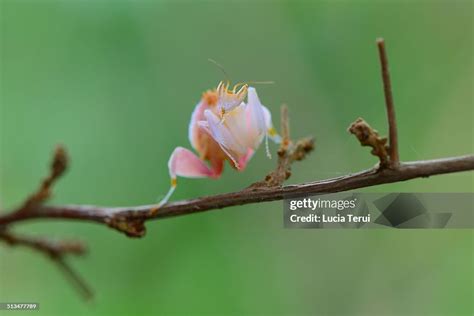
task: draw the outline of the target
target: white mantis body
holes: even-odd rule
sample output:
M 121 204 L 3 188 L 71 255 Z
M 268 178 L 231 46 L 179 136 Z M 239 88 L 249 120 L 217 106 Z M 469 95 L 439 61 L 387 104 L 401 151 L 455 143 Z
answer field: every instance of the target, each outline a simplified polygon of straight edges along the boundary
M 269 136 L 275 142 L 280 142 L 280 138 L 273 127 L 270 112 L 260 101 L 254 88 L 244 83 L 235 85 L 231 91 L 228 83 L 220 82 L 215 90 L 209 90 L 205 92 L 193 111 L 189 127 L 189 139 L 193 147 L 199 155 L 199 157 L 191 151 L 182 147 L 177 147 L 172 153 L 168 163 L 171 185 L 170 190 L 158 205 L 156 210 L 167 202 L 177 186 L 177 177 L 198 178 L 206 177 L 213 178 L 219 178 L 222 173 L 225 160 L 229 161 L 232 167 L 240 171 L 244 170 L 248 162 L 260 145 L 263 139 L 267 140 Z M 247 96 L 247 103 L 243 102 Z M 267 146 L 267 156 L 269 154 Z

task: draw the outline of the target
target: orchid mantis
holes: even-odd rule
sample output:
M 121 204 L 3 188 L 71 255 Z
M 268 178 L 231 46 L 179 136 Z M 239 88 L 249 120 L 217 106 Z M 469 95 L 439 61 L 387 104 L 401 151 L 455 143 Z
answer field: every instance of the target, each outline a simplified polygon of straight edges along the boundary
M 206 177 L 213 178 L 219 178 L 223 170 L 224 163 L 227 159 L 233 168 L 240 171 L 244 170 L 247 164 L 265 138 L 267 156 L 271 157 L 268 148 L 268 137 L 276 143 L 280 143 L 280 137 L 273 128 L 270 111 L 261 103 L 255 89 L 247 84 L 238 84 L 229 90 L 229 83 L 220 82 L 216 89 L 204 92 L 200 101 L 196 106 L 192 114 L 189 126 L 189 139 L 192 146 L 199 155 L 199 157 L 186 148 L 178 147 L 172 153 L 168 163 L 169 172 L 171 180 L 171 186 L 168 192 L 158 205 L 156 209 L 167 203 L 177 185 L 177 177 L 198 178 Z M 247 96 L 247 103 L 243 102 Z

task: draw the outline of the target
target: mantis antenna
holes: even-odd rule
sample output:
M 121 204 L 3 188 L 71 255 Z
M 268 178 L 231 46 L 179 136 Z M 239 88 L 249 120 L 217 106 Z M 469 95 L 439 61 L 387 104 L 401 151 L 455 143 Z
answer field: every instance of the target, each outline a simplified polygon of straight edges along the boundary
M 274 81 L 248 81 L 244 83 L 251 84 L 276 84 L 276 82 Z
M 221 70 L 224 75 L 225 78 L 228 83 L 229 81 L 229 77 L 227 73 L 222 65 L 216 61 L 210 58 L 208 58 L 208 61 L 212 63 Z
M 210 62 L 220 69 L 224 75 L 225 78 L 227 82 L 230 82 L 228 73 L 226 72 L 224 67 L 219 63 L 213 59 L 209 58 L 208 59 L 209 63 Z M 275 84 L 275 82 L 273 81 L 245 81 L 247 82 L 242 82 L 237 84 L 237 86 L 247 84 Z

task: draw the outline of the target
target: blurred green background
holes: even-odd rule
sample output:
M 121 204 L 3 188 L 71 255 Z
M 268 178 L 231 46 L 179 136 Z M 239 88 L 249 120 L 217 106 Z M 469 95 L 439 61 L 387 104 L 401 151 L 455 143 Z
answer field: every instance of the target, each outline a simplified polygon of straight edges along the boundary
M 223 64 L 233 81 L 274 80 L 277 84 L 257 86 L 262 102 L 272 110 L 277 125 L 279 104 L 289 104 L 292 134 L 298 136 L 315 135 L 318 149 L 306 160 L 293 166 L 292 183 L 332 177 L 374 166 L 376 160 L 345 129 L 360 115 L 385 135 L 387 130 L 375 38 L 383 36 L 387 41 L 399 127 L 400 153 L 403 160 L 425 159 L 473 153 L 473 1 L 356 1 L 306 2 L 290 1 L 0 1 L 1 44 L 0 198 L 3 211 L 18 205 L 46 173 L 52 150 L 58 142 L 67 145 L 72 160 L 68 174 L 57 184 L 51 203 L 77 203 L 111 205 L 151 204 L 168 189 L 167 159 L 176 145 L 191 148 L 186 134 L 191 112 L 203 91 L 216 85 L 223 74 L 206 59 L 212 58 Z M 145 239 L 134 240 L 98 225 L 67 222 L 34 222 L 18 225 L 17 231 L 57 238 L 76 238 L 86 241 L 91 251 L 87 257 L 69 260 L 93 286 L 97 298 L 91 303 L 84 303 L 57 268 L 47 259 L 27 249 L 0 247 L 0 301 L 27 301 L 40 302 L 42 315 L 473 315 L 473 230 L 286 230 L 282 228 L 282 202 L 274 202 L 233 208 L 149 223 Z M 272 166 L 261 148 L 243 174 L 228 167 L 220 180 L 181 180 L 174 200 L 237 190 L 262 177 Z M 472 173 L 462 173 L 369 188 L 366 192 L 474 192 Z

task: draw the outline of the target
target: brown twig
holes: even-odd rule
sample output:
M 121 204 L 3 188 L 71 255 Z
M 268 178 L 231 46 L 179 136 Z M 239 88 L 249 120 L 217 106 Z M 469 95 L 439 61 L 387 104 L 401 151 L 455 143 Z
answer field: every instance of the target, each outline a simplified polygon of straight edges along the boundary
M 67 168 L 68 160 L 67 154 L 63 146 L 59 145 L 55 150 L 53 158 L 50 167 L 50 172 L 48 176 L 42 181 L 38 189 L 24 202 L 23 206 L 18 209 L 18 212 L 23 212 L 28 210 L 46 201 L 50 197 L 51 193 L 51 188 L 55 181 L 61 177 Z
M 264 180 L 251 184 L 246 190 L 255 190 L 263 188 L 268 188 L 280 186 L 291 176 L 291 166 L 293 162 L 303 160 L 310 152 L 314 150 L 314 140 L 310 137 L 301 139 L 295 143 L 292 142 L 290 136 L 288 109 L 286 105 L 281 105 L 281 138 L 282 136 L 280 147 L 278 151 L 278 160 L 276 168 L 266 176 Z
M 12 246 L 26 246 L 43 253 L 56 263 L 76 287 L 83 297 L 86 299 L 92 298 L 92 292 L 83 279 L 79 276 L 77 272 L 71 268 L 65 260 L 67 254 L 81 255 L 85 253 L 85 248 L 83 244 L 75 241 L 68 241 L 55 242 L 44 239 L 17 235 L 9 231 L 7 227 L 9 223 L 0 223 L 0 239 Z M 51 190 L 53 185 L 64 173 L 67 168 L 68 160 L 67 154 L 63 146 L 57 146 L 54 152 L 53 158 L 50 167 L 50 173 L 43 180 L 37 190 L 26 199 L 22 206 L 21 206 L 10 215 L 15 216 L 24 216 L 33 212 L 37 212 L 39 207 L 51 196 Z
M 335 178 L 292 185 L 262 188 L 254 190 L 245 189 L 240 191 L 188 200 L 169 203 L 162 207 L 158 213 L 153 216 L 149 216 L 149 211 L 155 205 L 149 205 L 126 207 L 107 207 L 83 205 L 48 206 L 40 206 L 25 214 L 11 213 L 0 217 L 0 225 L 7 225 L 18 222 L 35 219 L 64 219 L 94 222 L 108 225 L 112 221 L 139 223 L 142 230 L 138 233 L 134 231 L 128 231 L 128 226 L 114 228 L 132 237 L 142 237 L 145 232 L 144 221 L 186 215 L 233 206 L 279 200 L 292 197 L 302 197 L 322 193 L 329 193 L 346 191 L 383 184 L 397 182 L 443 174 L 474 170 L 474 155 L 463 156 L 443 159 L 401 163 L 398 169 L 381 169 L 375 168 Z
M 399 160 L 397 128 L 394 105 L 391 84 L 388 61 L 387 55 L 385 47 L 385 43 L 383 37 L 376 40 L 378 48 L 380 61 L 381 66 L 382 78 L 384 88 L 384 92 L 387 115 L 389 128 L 389 146 L 390 166 L 395 168 L 399 165 Z
M 74 269 L 73 270 L 65 260 L 65 256 L 70 254 L 78 256 L 86 254 L 86 249 L 83 243 L 75 241 L 52 241 L 40 238 L 23 236 L 11 233 L 5 229 L 0 229 L 0 240 L 2 240 L 11 246 L 24 246 L 44 254 L 52 260 L 63 270 L 66 275 L 76 287 L 81 295 L 86 299 L 92 299 L 93 294 L 90 288 Z
M 286 105 L 282 105 L 281 108 L 281 131 L 282 137 L 281 148 L 282 150 L 286 150 L 290 144 L 291 140 L 290 135 L 290 126 L 288 112 L 288 108 Z

